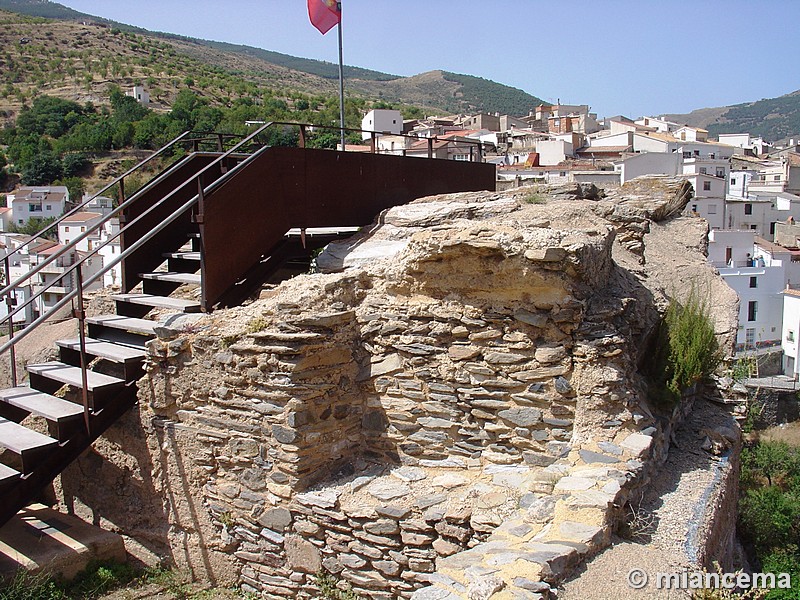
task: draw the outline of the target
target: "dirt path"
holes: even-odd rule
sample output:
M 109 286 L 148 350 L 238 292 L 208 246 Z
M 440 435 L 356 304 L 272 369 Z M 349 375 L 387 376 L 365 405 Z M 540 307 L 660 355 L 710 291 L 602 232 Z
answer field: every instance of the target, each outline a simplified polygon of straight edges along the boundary
M 562 585 L 558 600 L 612 600 L 632 598 L 667 600 L 692 597 L 683 590 L 658 589 L 654 582 L 657 573 L 676 573 L 697 571 L 698 540 L 703 540 L 701 528 L 707 502 L 714 497 L 723 460 L 710 454 L 701 448 L 705 435 L 700 433 L 704 428 L 730 424 L 730 418 L 724 408 L 703 400 L 698 401 L 684 424 L 679 430 L 671 446 L 669 456 L 659 476 L 651 482 L 641 503 L 636 509 L 638 522 L 627 535 L 628 540 L 616 536 L 613 545 L 591 560 L 569 580 Z M 628 582 L 628 575 L 634 569 L 639 569 L 648 575 L 648 584 L 641 589 L 633 589 Z

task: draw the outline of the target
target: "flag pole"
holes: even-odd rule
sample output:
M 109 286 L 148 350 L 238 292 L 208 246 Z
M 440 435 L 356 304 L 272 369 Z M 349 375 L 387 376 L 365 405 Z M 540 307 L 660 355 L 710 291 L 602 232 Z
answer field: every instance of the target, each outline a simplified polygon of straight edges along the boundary
M 340 108 L 340 121 L 341 147 L 342 151 L 345 151 L 345 111 L 344 88 L 343 63 L 342 22 L 342 2 L 338 2 L 339 15 L 338 30 L 339 56 L 339 86 Z

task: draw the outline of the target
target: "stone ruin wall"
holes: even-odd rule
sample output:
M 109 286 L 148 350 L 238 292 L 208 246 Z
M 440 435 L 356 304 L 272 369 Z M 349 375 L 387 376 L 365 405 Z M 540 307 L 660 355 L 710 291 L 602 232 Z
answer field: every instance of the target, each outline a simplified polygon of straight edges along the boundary
M 665 456 L 672 427 L 680 420 L 681 409 L 659 417 L 646 406 L 638 369 L 663 302 L 634 275 L 643 263 L 652 212 L 571 198 L 558 224 L 511 193 L 410 205 L 413 215 L 383 216 L 391 242 L 405 229 L 405 244 L 400 255 L 339 273 L 297 277 L 251 305 L 166 325 L 151 345 L 147 377 L 140 382 L 140 407 L 62 478 L 62 496 L 78 513 L 90 511 L 96 522 L 125 532 L 143 558 L 165 557 L 211 582 L 237 583 L 268 598 L 316 597 L 315 575 L 323 569 L 369 598 L 429 597 L 465 597 L 479 578 L 507 597 L 542 598 L 581 558 L 605 545 L 624 504 Z M 112 484 L 113 493 L 97 494 L 96 480 Z

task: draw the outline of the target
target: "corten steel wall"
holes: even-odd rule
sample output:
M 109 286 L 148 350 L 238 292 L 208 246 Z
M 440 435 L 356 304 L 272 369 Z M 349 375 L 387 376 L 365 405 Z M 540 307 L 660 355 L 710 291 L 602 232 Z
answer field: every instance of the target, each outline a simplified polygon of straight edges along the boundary
M 198 193 L 198 185 L 195 179 L 183 186 L 184 182 L 215 160 L 220 154 L 192 154 L 169 169 L 152 188 L 148 190 L 129 207 L 123 211 L 123 220 L 127 224 L 175 190 L 174 195 L 157 208 L 121 234 L 121 251 L 125 250 L 147 233 L 174 213 L 179 207 Z M 139 273 L 152 271 L 165 260 L 162 253 L 175 250 L 186 242 L 188 233 L 192 231 L 192 209 L 186 211 L 152 239 L 150 243 L 145 244 L 122 262 L 122 291 L 127 292 L 140 282 Z M 217 165 L 203 177 L 205 186 L 220 176 L 220 170 Z
M 370 223 L 380 211 L 428 195 L 466 191 L 493 190 L 495 186 L 495 167 L 491 164 L 295 148 L 270 148 L 230 179 L 207 194 L 201 203 L 200 211 L 203 260 L 203 310 L 210 310 L 225 292 L 266 253 L 279 242 L 289 229 L 334 226 L 362 226 Z

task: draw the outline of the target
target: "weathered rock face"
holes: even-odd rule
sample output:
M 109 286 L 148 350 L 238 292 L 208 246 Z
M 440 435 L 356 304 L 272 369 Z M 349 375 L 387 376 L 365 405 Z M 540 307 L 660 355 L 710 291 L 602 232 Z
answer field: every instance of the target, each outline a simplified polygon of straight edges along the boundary
M 539 594 L 586 551 L 607 539 L 614 511 L 646 478 L 649 459 L 665 452 L 670 418 L 657 420 L 648 403 L 639 369 L 648 356 L 647 344 L 669 295 L 686 293 L 693 284 L 713 295 L 717 319 L 719 334 L 735 332 L 735 301 L 703 257 L 704 221 L 684 217 L 658 222 L 686 204 L 687 190 L 681 181 L 657 178 L 598 201 L 599 194 L 559 194 L 545 204 L 525 204 L 525 192 L 463 194 L 426 199 L 387 211 L 370 230 L 328 249 L 317 262 L 326 273 L 296 277 L 252 305 L 212 314 L 181 328 L 165 328 L 151 345 L 148 375 L 140 384 L 141 427 L 111 434 L 139 439 L 137 455 L 123 456 L 130 443 L 101 444 L 98 451 L 114 463 L 138 464 L 144 485 L 119 486 L 117 496 L 103 495 L 66 475 L 64 490 L 135 538 L 150 530 L 162 532 L 143 546 L 192 568 L 199 576 L 238 581 L 273 598 L 314 596 L 313 575 L 322 568 L 342 578 L 367 597 L 403 598 L 431 582 L 447 582 L 453 594 L 473 589 L 458 573 L 477 563 L 493 577 L 493 587 L 513 586 L 501 565 L 483 562 L 487 552 L 524 552 L 537 560 L 514 568 L 520 589 Z

